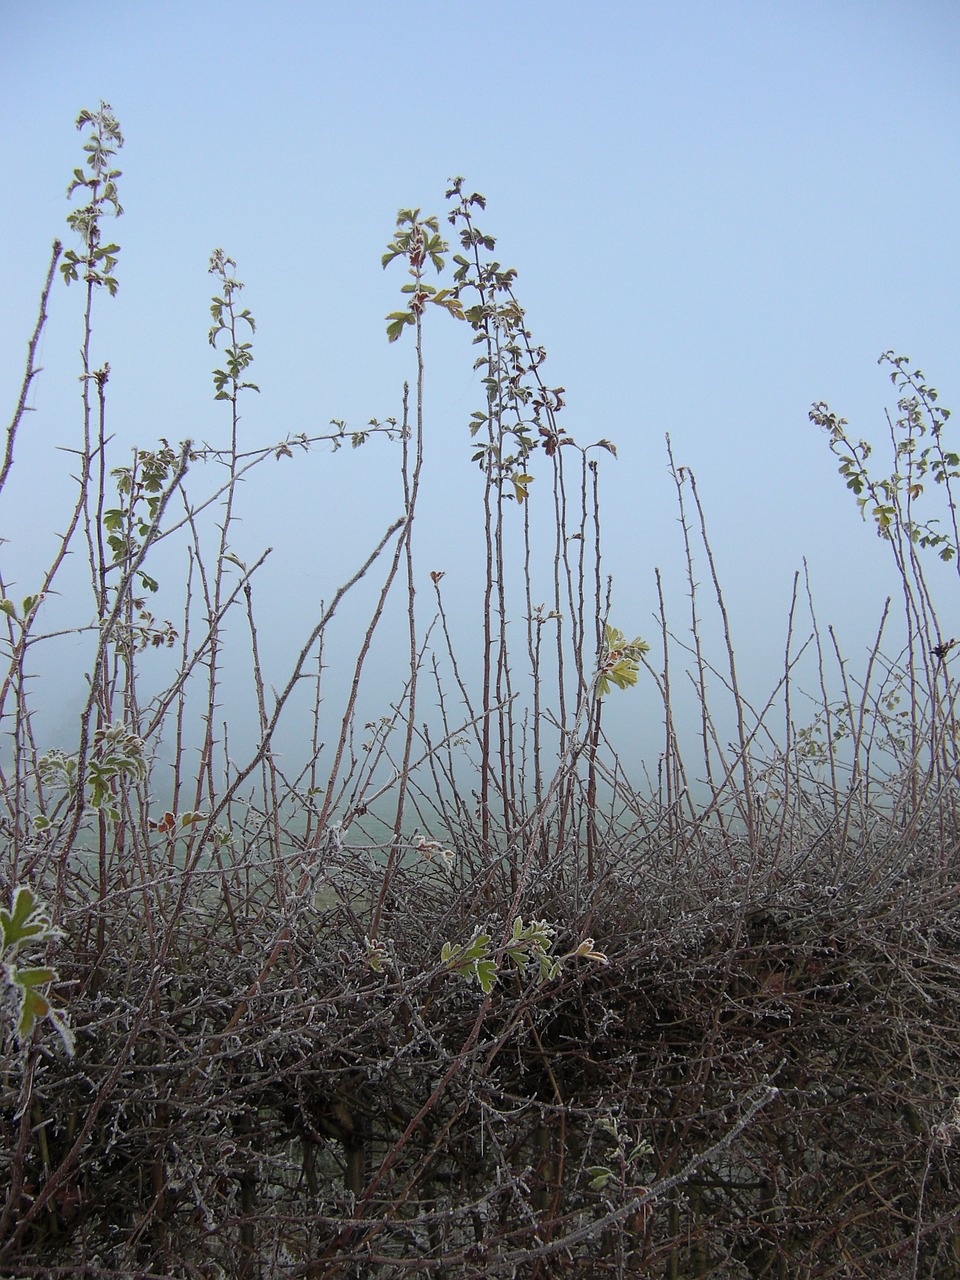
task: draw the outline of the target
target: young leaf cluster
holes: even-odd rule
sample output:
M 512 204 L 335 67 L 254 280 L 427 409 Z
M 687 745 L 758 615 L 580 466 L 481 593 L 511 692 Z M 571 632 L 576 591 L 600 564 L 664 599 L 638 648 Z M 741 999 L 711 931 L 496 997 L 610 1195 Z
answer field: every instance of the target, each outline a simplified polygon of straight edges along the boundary
M 213 370 L 215 398 L 219 400 L 234 400 L 241 389 L 260 391 L 255 383 L 243 380 L 243 375 L 253 362 L 252 342 L 240 342 L 238 335 L 238 326 L 241 321 L 249 326 L 251 334 L 256 331 L 255 321 L 249 309 L 238 309 L 234 298 L 245 286 L 231 274 L 236 268 L 236 262 L 218 248 L 211 255 L 209 272 L 220 280 L 221 294 L 213 297 L 210 308 L 213 323 L 208 334 L 208 342 L 216 349 L 221 333 L 228 334 L 229 343 L 224 350 L 226 368 Z
M 617 1117 L 613 1116 L 600 1124 L 612 1149 L 608 1153 L 608 1163 L 589 1166 L 585 1170 L 591 1190 L 603 1191 L 617 1185 L 623 1190 L 635 1179 L 629 1175 L 636 1173 L 636 1164 L 655 1153 L 650 1141 L 642 1138 L 634 1140 L 621 1129 Z M 636 1191 L 643 1190 L 637 1186 Z
M 526 978 L 533 974 L 537 986 L 560 975 L 564 961 L 576 958 L 586 958 L 607 964 L 607 957 L 596 949 L 593 938 L 585 938 L 571 952 L 558 956 L 552 953 L 557 928 L 545 921 L 534 919 L 525 924 L 521 916 L 516 916 L 508 940 L 502 948 L 493 949 L 490 935 L 481 931 L 476 932 L 468 944 L 462 945 L 444 942 L 441 952 L 441 962 L 468 983 L 476 981 L 485 995 L 492 991 L 500 975 L 504 958 L 508 960 L 516 971 Z
M 429 304 L 441 307 L 455 318 L 463 319 L 463 308 L 456 291 L 431 285 L 424 280 L 423 271 L 428 258 L 439 275 L 443 270 L 448 246 L 439 233 L 439 225 L 436 217 L 421 218 L 419 209 L 400 209 L 397 215 L 396 232 L 381 260 L 384 269 L 399 256 L 405 258 L 409 264 L 408 273 L 412 280 L 401 287 L 401 292 L 408 297 L 405 309 L 388 314 L 387 337 L 390 342 L 396 341 L 406 326 L 415 326 Z
M 113 159 L 123 144 L 123 137 L 118 123 L 109 104 L 101 101 L 98 111 L 82 110 L 76 122 L 78 130 L 91 129 L 89 139 L 84 146 L 87 170 L 76 168 L 67 192 L 68 198 L 81 189 L 88 194 L 88 202 L 68 215 L 68 224 L 82 238 L 83 253 L 68 249 L 64 252 L 60 270 L 66 283 L 77 281 L 82 277 L 89 285 L 105 286 L 112 297 L 118 291 L 118 283 L 114 274 L 120 249 L 116 243 L 102 244 L 100 223 L 105 215 L 121 216 L 123 211 L 118 198 L 117 180 L 122 171 L 111 166 Z
M 19 615 L 15 602 L 6 597 L 0 598 L 0 611 L 11 620 L 22 626 L 26 626 L 35 610 L 42 600 L 44 596 L 31 594 L 24 597 L 22 601 L 21 611 Z
M 644 655 L 650 651 L 650 645 L 639 637 L 628 642 L 623 632 L 607 623 L 605 627 L 604 644 L 601 654 L 597 682 L 597 695 L 601 698 L 609 694 L 612 685 L 624 690 L 635 685 L 638 679 L 639 665 Z
M 467 945 L 462 945 L 444 942 L 441 951 L 441 962 L 469 983 L 475 980 L 485 994 L 489 994 L 496 984 L 499 968 L 497 961 L 491 953 L 491 938 L 489 934 L 478 931 Z
M 545 386 L 540 371 L 546 359 L 545 347 L 535 344 L 514 290 L 517 273 L 492 257 L 497 241 L 474 223 L 474 212 L 486 208 L 485 198 L 479 193 L 466 194 L 461 177 L 453 178 L 446 195 L 454 204 L 447 220 L 458 229 L 462 253 L 453 254 L 454 278 L 460 297 L 470 289 L 478 299 L 462 313 L 475 331 L 474 344 L 481 349 L 473 367 L 482 372 L 487 399 L 486 407 L 471 414 L 470 436 L 477 441 L 472 458 L 491 479 L 505 486 L 505 496 L 522 504 L 528 497 L 533 477 L 530 458 L 539 446 L 552 458 L 560 446 L 572 443 L 566 432 L 557 426 L 556 416 L 564 405 L 565 388 Z
M 938 391 L 927 383 L 922 370 L 910 368 L 910 359 L 887 350 L 878 362 L 891 365 L 890 379 L 899 393 L 897 403 L 898 418 L 887 415 L 890 435 L 894 449 L 894 469 L 887 476 L 872 475 L 867 465 L 873 449 L 865 439 L 853 440 L 849 433 L 847 420 L 831 412 L 826 402 L 815 402 L 809 413 L 809 419 L 828 433 L 830 447 L 838 461 L 838 471 L 853 494 L 864 519 L 873 519 L 879 537 L 889 539 L 899 530 L 913 543 L 936 552 L 945 563 L 955 559 L 960 548 L 955 501 L 951 484 L 960 477 L 960 453 L 944 447 L 942 434 L 951 413 L 938 404 Z M 942 488 L 945 498 L 950 528 L 944 529 L 939 518 L 918 519 L 914 507 L 924 497 L 929 479 Z
M 133 466 L 114 468 L 111 473 L 116 480 L 120 506 L 105 510 L 103 521 L 115 566 L 123 565 L 133 559 L 152 530 L 162 498 L 163 489 L 178 458 L 166 439 L 161 439 L 159 450 L 136 450 Z M 157 591 L 157 582 L 141 570 L 138 575 L 142 585 L 151 592 Z
M 66 1016 L 55 1007 L 45 989 L 58 978 L 57 970 L 46 966 L 18 964 L 21 948 L 32 945 L 45 945 L 63 936 L 61 931 L 53 927 L 44 907 L 28 887 L 21 885 L 14 890 L 10 909 L 0 907 L 0 979 L 3 1001 L 12 1015 L 17 1040 L 23 1047 L 38 1021 L 46 1019 L 56 1030 L 68 1055 L 74 1053 L 74 1038 Z
M 203 821 L 207 815 L 201 812 L 191 811 L 178 814 L 172 811 L 166 810 L 159 821 L 148 821 L 148 828 L 172 839 L 187 832 L 198 823 Z
M 90 787 L 89 804 L 93 809 L 102 811 L 115 823 L 121 820 L 116 797 L 123 787 L 146 777 L 147 765 L 145 745 L 142 739 L 121 724 L 113 724 L 98 730 L 94 737 L 93 750 L 87 766 L 87 779 Z

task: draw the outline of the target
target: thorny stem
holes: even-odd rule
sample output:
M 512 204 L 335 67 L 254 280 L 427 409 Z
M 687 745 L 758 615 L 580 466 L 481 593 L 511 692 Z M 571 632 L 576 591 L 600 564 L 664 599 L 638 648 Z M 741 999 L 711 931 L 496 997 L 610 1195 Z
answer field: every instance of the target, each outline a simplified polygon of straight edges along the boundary
M 41 295 L 38 317 L 33 333 L 29 341 L 25 372 L 18 400 L 11 423 L 7 430 L 3 462 L 0 468 L 0 492 L 3 488 L 13 464 L 15 440 L 24 415 L 29 411 L 27 401 L 32 382 L 41 370 L 36 366 L 36 353 L 42 331 L 47 318 L 47 306 L 52 285 L 62 250 L 62 244 L 58 239 L 53 244 L 47 275 Z

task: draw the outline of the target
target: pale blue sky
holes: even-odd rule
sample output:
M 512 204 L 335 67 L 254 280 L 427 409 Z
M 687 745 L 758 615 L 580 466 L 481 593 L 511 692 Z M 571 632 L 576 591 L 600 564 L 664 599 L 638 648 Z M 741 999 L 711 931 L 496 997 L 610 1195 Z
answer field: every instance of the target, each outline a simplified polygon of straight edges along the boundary
M 400 205 L 443 213 L 445 181 L 456 172 L 489 198 L 482 226 L 497 236 L 500 260 L 519 269 L 518 294 L 549 357 L 548 379 L 569 389 L 565 427 L 582 442 L 609 436 L 621 459 L 604 467 L 608 569 L 615 574 L 615 619 L 630 633 L 652 634 L 654 564 L 671 575 L 680 629 L 685 598 L 662 434 L 670 431 L 678 460 L 696 469 L 743 659 L 763 676 L 778 667 L 791 576 L 807 555 L 824 620 L 836 621 L 854 655 L 868 642 L 884 594 L 896 588 L 880 549 L 844 491 L 825 443 L 806 419 L 811 401 L 824 398 L 862 433 L 879 435 L 890 388 L 875 359 L 888 347 L 913 356 L 960 415 L 957 228 L 960 188 L 960 5 L 932 0 L 715 0 L 711 3 L 393 3 L 60 3 L 8 0 L 0 8 L 0 97 L 5 121 L 0 235 L 6 247 L 0 330 L 0 388 L 10 416 L 51 239 L 65 233 L 65 187 L 81 149 L 72 124 L 80 108 L 109 100 L 123 124 L 120 297 L 100 306 L 97 358 L 110 360 L 113 423 L 120 441 L 215 437 L 225 422 L 210 393 L 208 253 L 219 245 L 237 260 L 258 325 L 255 377 L 264 392 L 244 424 L 254 441 L 398 412 L 400 382 L 412 373 L 409 343 L 386 346 L 382 316 L 396 306 L 403 271 L 382 272 L 379 260 Z M 316 460 L 270 487 L 237 536 L 242 556 L 271 541 L 286 556 L 276 598 L 329 596 L 367 531 L 400 509 L 384 453 Z M 422 537 L 437 549 L 427 568 L 455 569 L 449 530 L 477 478 L 470 466 L 466 419 L 483 402 L 463 333 L 439 321 L 428 336 L 428 458 Z M 31 425 L 48 444 L 72 439 L 80 295 L 57 293 Z M 944 599 L 945 628 L 960 631 L 955 592 Z M 40 521 L 34 500 L 0 519 Z

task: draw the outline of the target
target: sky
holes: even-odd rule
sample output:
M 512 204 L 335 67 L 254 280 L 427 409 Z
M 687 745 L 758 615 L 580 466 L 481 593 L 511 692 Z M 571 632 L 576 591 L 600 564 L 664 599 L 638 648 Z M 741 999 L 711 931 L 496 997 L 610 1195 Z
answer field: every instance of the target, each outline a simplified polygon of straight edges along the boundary
M 163 4 L 5 0 L 0 5 L 0 100 L 5 118 L 0 236 L 6 247 L 0 322 L 0 388 L 10 419 L 52 239 L 67 235 L 65 187 L 82 154 L 74 122 L 80 109 L 109 101 L 122 125 L 119 297 L 99 303 L 94 349 L 111 364 L 111 423 L 118 453 L 165 438 L 224 439 L 225 413 L 211 398 L 208 255 L 219 246 L 234 259 L 257 325 L 254 376 L 263 394 L 243 412 L 250 443 L 398 414 L 402 382 L 414 374 L 410 342 L 386 343 L 383 317 L 399 305 L 402 269 L 379 264 L 400 206 L 443 215 L 446 181 L 457 173 L 488 198 L 482 226 L 497 237 L 498 258 L 519 271 L 517 290 L 533 334 L 548 350 L 547 379 L 568 389 L 562 425 L 581 442 L 608 437 L 619 451 L 602 466 L 606 568 L 614 576 L 614 621 L 630 634 L 654 635 L 654 568 L 662 568 L 678 632 L 689 606 L 664 437 L 697 477 L 742 668 L 759 698 L 779 671 L 793 575 L 807 560 L 821 621 L 833 623 L 853 659 L 870 645 L 884 598 L 897 589 L 886 552 L 863 523 L 807 410 L 824 399 L 862 435 L 881 441 L 892 390 L 876 359 L 888 348 L 910 356 L 960 411 L 957 224 L 960 184 L 960 8 L 948 0 L 753 0 L 436 3 L 168 0 Z M 267 650 L 278 674 L 316 612 L 399 508 L 394 452 L 379 444 L 274 471 L 252 497 L 235 548 L 248 561 L 266 544 L 277 548 L 261 597 L 280 625 Z M 57 288 L 17 465 L 24 478 L 0 499 L 5 576 L 26 583 L 70 492 L 62 449 L 76 439 L 80 291 Z M 427 335 L 427 460 L 419 526 L 424 569 L 443 569 L 467 619 L 480 617 L 477 578 L 457 582 L 456 561 L 465 502 L 481 502 L 466 423 L 484 399 L 464 329 L 435 321 Z M 955 578 L 943 580 L 943 630 L 960 632 Z M 619 710 L 626 727 L 656 710 L 640 692 Z

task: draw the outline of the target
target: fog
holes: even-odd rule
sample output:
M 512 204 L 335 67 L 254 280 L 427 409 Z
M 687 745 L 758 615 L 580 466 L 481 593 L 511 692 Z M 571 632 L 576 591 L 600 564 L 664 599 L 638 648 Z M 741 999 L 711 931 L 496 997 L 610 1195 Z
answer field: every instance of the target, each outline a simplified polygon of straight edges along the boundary
M 72 13 L 53 3 L 9 3 L 1 16 L 6 187 L 0 221 L 8 249 L 0 335 L 0 384 L 10 418 L 53 238 L 68 244 L 66 186 L 83 153 L 73 123 L 80 108 L 110 102 L 122 125 L 119 296 L 96 301 L 93 364 L 109 361 L 108 420 L 113 467 L 161 439 L 226 445 L 229 411 L 212 398 L 208 262 L 215 246 L 232 256 L 257 325 L 251 376 L 261 390 L 242 399 L 241 449 L 330 432 L 331 418 L 355 430 L 402 414 L 403 383 L 417 378 L 411 340 L 386 343 L 384 316 L 401 306 L 402 267 L 379 265 L 399 206 L 444 216 L 446 180 L 458 172 L 489 200 L 479 224 L 497 239 L 497 257 L 519 271 L 516 290 L 535 340 L 547 348 L 546 380 L 567 390 L 561 425 L 582 445 L 613 440 L 618 455 L 598 454 L 605 572 L 612 577 L 611 621 L 628 635 L 658 641 L 656 568 L 661 571 L 669 624 L 682 640 L 690 617 L 689 585 L 665 435 L 679 464 L 696 472 L 744 691 L 761 706 L 781 676 L 795 574 L 808 572 L 817 612 L 855 668 L 872 645 L 885 599 L 898 588 L 887 549 L 862 519 L 808 410 L 823 399 L 861 435 L 882 442 L 894 393 L 876 358 L 888 348 L 913 356 L 949 404 L 960 405 L 957 355 L 960 19 L 953 5 L 885 3 L 486 5 L 481 14 L 448 6 L 188 4 L 139 7 L 94 2 Z M 281 689 L 318 616 L 403 511 L 398 442 L 374 435 L 359 449 L 324 444 L 263 463 L 241 485 L 229 550 L 246 565 L 273 548 L 251 583 L 266 685 Z M 415 533 L 420 636 L 436 614 L 430 573 L 439 572 L 467 684 L 481 671 L 482 477 L 471 457 L 468 417 L 485 402 L 468 327 L 437 313 L 425 325 L 425 463 Z M 78 448 L 82 290 L 56 284 L 12 477 L 0 497 L 3 591 L 17 600 L 33 589 L 74 499 L 70 449 Z M 324 639 L 323 739 L 330 742 L 386 563 L 380 560 L 344 602 Z M 68 742 L 83 703 L 92 633 L 53 640 L 42 649 L 42 733 Z M 655 774 L 663 727 L 655 688 L 646 681 L 609 699 L 604 722 L 628 770 Z M 388 714 L 402 694 L 407 648 L 404 587 L 399 581 L 367 665 L 359 723 Z M 238 614 L 228 628 L 223 704 L 239 754 L 258 738 L 249 644 Z M 151 553 L 150 572 L 161 584 L 150 610 L 178 626 L 186 552 L 171 539 Z M 534 603 L 550 604 L 553 544 L 548 480 L 537 477 L 528 500 L 539 532 Z M 44 629 L 93 621 L 85 569 L 77 552 Z M 292 764 L 308 755 L 312 691 L 280 725 L 275 750 Z M 712 660 L 725 671 L 724 638 L 701 555 L 703 629 Z M 956 578 L 931 567 L 943 623 L 956 628 Z M 177 648 L 148 655 L 161 687 L 179 661 Z M 217 487 L 216 463 L 191 468 L 194 494 Z M 695 701 L 687 685 L 676 693 L 696 732 Z M 799 606 L 796 648 L 811 630 Z M 421 712 L 437 700 L 424 676 Z M 525 665 L 518 612 L 516 669 Z

